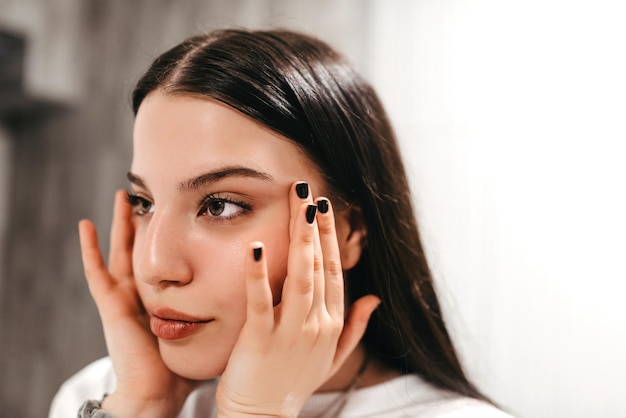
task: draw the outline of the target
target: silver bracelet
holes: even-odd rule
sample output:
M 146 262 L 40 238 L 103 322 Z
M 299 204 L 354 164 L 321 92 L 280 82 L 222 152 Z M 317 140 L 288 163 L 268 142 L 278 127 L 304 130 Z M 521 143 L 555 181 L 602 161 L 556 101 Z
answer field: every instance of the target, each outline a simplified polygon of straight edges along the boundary
M 77 417 L 80 418 L 116 418 L 115 416 L 107 412 L 102 410 L 102 401 L 88 400 L 83 403 L 78 412 Z

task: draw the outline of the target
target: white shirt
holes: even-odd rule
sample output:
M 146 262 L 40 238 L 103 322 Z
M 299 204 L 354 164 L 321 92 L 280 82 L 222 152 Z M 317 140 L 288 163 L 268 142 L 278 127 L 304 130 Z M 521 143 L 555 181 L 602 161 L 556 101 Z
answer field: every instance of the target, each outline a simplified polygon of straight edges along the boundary
M 355 390 L 350 395 L 338 418 L 363 418 L 367 417 L 386 418 L 442 418 L 511 418 L 511 416 L 484 402 L 449 393 L 434 387 L 424 381 L 418 375 L 404 375 L 383 383 Z M 100 400 L 107 393 L 111 393 L 115 390 L 116 380 L 110 359 L 106 357 L 87 366 L 64 383 L 52 401 L 49 418 L 66 418 L 75 417 L 78 410 L 84 401 L 89 399 Z M 188 397 L 178 418 L 216 418 L 215 401 L 216 379 L 204 383 Z M 323 416 L 323 412 L 340 402 L 343 392 L 312 394 L 298 417 L 307 418 Z

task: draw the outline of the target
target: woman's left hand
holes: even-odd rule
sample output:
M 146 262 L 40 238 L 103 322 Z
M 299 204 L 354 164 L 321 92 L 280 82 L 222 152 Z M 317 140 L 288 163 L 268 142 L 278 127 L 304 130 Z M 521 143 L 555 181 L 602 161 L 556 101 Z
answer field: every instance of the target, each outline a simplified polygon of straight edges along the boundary
M 362 338 L 371 314 L 381 300 L 371 294 L 354 302 L 346 320 L 344 314 L 344 281 L 332 207 L 329 201 L 327 213 L 318 212 L 312 222 L 307 222 L 307 213 L 317 209 L 310 197 L 299 199 L 292 186 L 290 194 L 291 220 L 291 236 L 288 259 L 288 271 L 283 287 L 280 302 L 274 307 L 266 266 L 266 255 L 261 243 L 251 243 L 246 268 L 247 318 L 217 389 L 217 404 L 220 417 L 296 417 L 309 396 L 337 371 Z M 261 248 L 262 254 L 257 262 L 253 255 L 254 248 Z
M 126 191 L 116 192 L 108 267 L 102 256 L 95 227 L 90 221 L 84 220 L 79 223 L 81 250 L 87 282 L 101 319 L 108 351 L 116 376 L 116 389 L 103 401 L 103 408 L 121 418 L 126 417 L 176 417 L 190 392 L 197 386 L 198 382 L 183 378 L 170 371 L 162 360 L 155 336 L 151 333 L 146 312 L 137 291 L 132 262 L 132 252 L 134 236 L 134 230 L 132 222 L 132 208 L 126 201 Z

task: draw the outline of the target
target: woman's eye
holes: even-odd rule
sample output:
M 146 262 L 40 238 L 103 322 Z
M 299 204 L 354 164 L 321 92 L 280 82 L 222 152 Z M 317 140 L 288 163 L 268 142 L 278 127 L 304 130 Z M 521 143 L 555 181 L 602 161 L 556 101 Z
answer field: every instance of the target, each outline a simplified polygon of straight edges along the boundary
M 154 212 L 154 204 L 148 200 L 135 194 L 128 191 L 127 200 L 133 209 L 133 214 L 141 216 Z
M 204 199 L 198 216 L 206 216 L 222 220 L 234 218 L 250 210 L 250 207 L 242 202 L 236 202 L 228 199 L 209 196 Z
M 225 202 L 220 200 L 215 200 L 211 202 L 207 205 L 207 210 L 211 215 L 216 216 L 220 216 L 224 211 L 226 207 L 227 206 Z

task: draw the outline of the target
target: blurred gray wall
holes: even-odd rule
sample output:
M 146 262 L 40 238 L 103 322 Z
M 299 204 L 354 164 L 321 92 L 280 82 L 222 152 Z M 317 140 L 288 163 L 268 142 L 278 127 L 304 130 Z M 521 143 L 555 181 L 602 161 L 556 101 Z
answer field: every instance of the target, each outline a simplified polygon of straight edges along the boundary
M 10 89 L 0 86 L 0 416 L 13 418 L 46 416 L 49 402 L 60 384 L 86 364 L 106 354 L 99 319 L 83 278 L 76 228 L 79 218 L 91 218 L 101 231 L 101 245 L 106 248 L 114 190 L 126 186 L 125 175 L 130 163 L 132 118 L 128 99 L 133 83 L 156 55 L 189 35 L 210 29 L 236 26 L 255 27 L 289 27 L 309 32 L 327 40 L 344 52 L 360 67 L 364 61 L 364 43 L 369 2 L 356 0 L 242 0 L 184 1 L 150 0 L 0 0 L 0 31 L 25 40 L 20 80 L 12 81 Z

